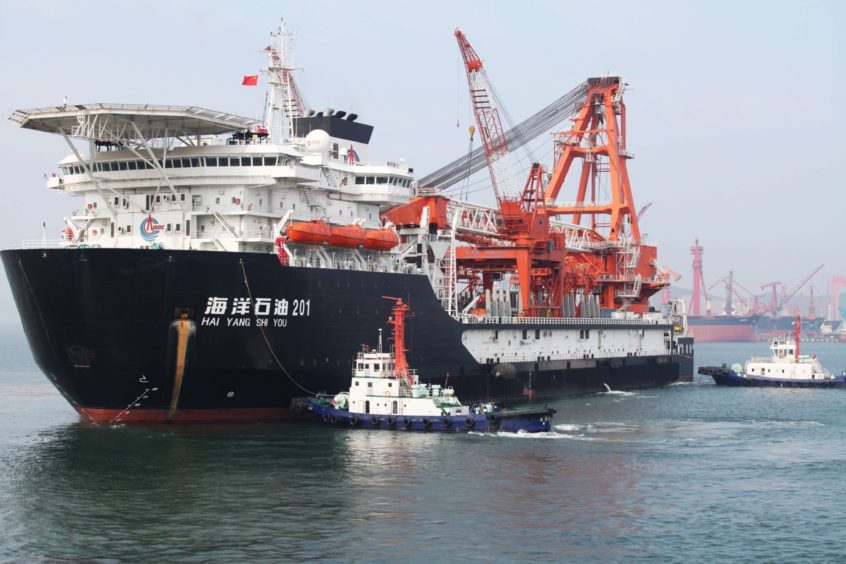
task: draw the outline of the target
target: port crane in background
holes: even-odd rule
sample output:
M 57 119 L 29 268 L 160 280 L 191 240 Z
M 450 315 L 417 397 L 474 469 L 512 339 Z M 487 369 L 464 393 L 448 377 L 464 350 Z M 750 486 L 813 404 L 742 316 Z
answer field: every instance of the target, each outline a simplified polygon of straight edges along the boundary
M 842 288 L 846 287 L 846 276 L 833 276 L 830 283 L 830 287 L 832 308 L 832 318 L 835 320 L 841 320 L 843 316 L 840 309 L 840 292 Z
M 701 315 L 701 299 L 704 294 L 705 302 L 705 315 L 710 317 L 711 313 L 711 306 L 710 299 L 704 279 L 702 265 L 703 264 L 702 257 L 704 253 L 704 247 L 700 245 L 697 237 L 691 249 L 693 277 L 693 285 L 690 303 L 690 313 L 693 317 Z
M 808 309 L 806 319 L 811 320 L 815 320 L 816 318 L 815 298 L 814 293 L 814 286 L 810 284 L 809 289 L 809 298 Z
M 788 291 L 786 286 L 782 282 L 776 281 L 769 282 L 761 286 L 761 289 L 772 288 L 771 300 L 770 304 L 766 308 L 766 312 L 774 317 L 778 315 L 779 313 L 803 286 L 809 281 L 823 268 L 824 264 L 821 264 L 807 275 L 797 284 L 793 288 Z M 780 298 L 778 291 L 780 287 L 781 293 Z
M 719 284 L 723 284 L 726 292 L 726 303 L 723 310 L 724 315 L 734 315 L 736 312 L 733 304 L 736 300 L 744 309 L 743 314 L 760 314 L 762 310 L 761 306 L 759 302 L 760 295 L 754 294 L 737 281 L 733 275 L 733 271 L 730 271 L 728 275 L 721 278 L 712 284 L 707 290 L 711 290 Z M 737 290 L 739 289 L 746 294 L 746 298 L 740 296 Z

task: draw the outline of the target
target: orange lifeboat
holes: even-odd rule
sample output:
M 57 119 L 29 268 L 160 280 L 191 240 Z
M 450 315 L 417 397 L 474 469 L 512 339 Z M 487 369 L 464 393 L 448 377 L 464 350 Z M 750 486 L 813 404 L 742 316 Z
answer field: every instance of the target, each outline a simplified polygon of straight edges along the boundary
M 332 234 L 330 227 L 323 221 L 319 220 L 304 222 L 295 222 L 290 224 L 286 229 L 286 236 L 288 240 L 295 243 L 315 245 L 319 245 L 330 241 Z
M 387 251 L 397 246 L 399 242 L 399 238 L 397 233 L 393 228 L 387 227 L 377 229 L 367 230 L 365 248 L 370 250 Z
M 331 236 L 328 243 L 333 246 L 354 248 L 366 244 L 367 240 L 366 231 L 361 225 L 353 224 L 343 226 L 331 226 Z

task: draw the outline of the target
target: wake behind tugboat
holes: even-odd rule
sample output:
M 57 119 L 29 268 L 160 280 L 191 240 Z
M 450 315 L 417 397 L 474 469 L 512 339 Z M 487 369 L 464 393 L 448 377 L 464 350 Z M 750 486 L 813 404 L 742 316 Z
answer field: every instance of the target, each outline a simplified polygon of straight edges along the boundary
M 416 371 L 408 367 L 404 342 L 404 321 L 409 308 L 400 298 L 386 298 L 396 301 L 390 321 L 394 332 L 393 353 L 383 352 L 381 330 L 377 349 L 373 352 L 367 347 L 357 354 L 351 385 L 348 392 L 341 392 L 333 397 L 323 395 L 293 398 L 291 408 L 294 413 L 311 412 L 325 423 L 374 429 L 423 431 L 466 432 L 472 431 L 539 432 L 549 431 L 555 410 L 550 408 L 509 410 L 502 409 L 490 403 L 467 406 L 461 404 L 452 387 L 420 383 Z

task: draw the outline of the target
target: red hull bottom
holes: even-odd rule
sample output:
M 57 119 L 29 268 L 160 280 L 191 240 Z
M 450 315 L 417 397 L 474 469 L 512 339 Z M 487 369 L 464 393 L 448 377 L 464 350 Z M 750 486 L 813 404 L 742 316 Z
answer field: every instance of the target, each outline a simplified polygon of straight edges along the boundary
M 108 424 L 131 423 L 179 423 L 277 421 L 299 418 L 287 408 L 218 409 L 194 409 L 178 410 L 173 416 L 169 416 L 169 410 L 163 409 L 138 409 L 128 410 L 85 408 L 76 406 L 76 410 L 84 420 L 97 423 Z
M 690 324 L 689 328 L 693 335 L 696 342 L 758 342 L 760 339 L 756 332 L 753 325 L 698 325 Z

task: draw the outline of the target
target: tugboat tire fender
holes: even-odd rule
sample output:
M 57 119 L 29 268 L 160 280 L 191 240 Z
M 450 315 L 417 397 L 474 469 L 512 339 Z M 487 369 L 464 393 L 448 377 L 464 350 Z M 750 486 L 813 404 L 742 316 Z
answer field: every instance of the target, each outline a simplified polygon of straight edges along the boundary
M 450 417 L 446 417 L 443 419 L 443 423 L 446 428 L 450 428 L 452 424 L 452 420 Z
M 394 427 L 396 423 L 396 418 L 392 417 L 388 417 L 387 419 L 387 423 L 389 427 Z
M 377 426 L 379 426 L 380 422 L 380 418 L 378 416 L 374 416 L 372 417 L 371 418 L 371 422 L 374 427 Z
M 475 427 L 475 421 L 476 420 L 471 417 L 467 417 L 466 419 L 465 417 L 465 426 L 469 429 L 471 429 Z
M 411 427 L 412 423 L 411 419 L 409 418 L 405 418 L 402 423 L 402 424 L 405 429 L 409 429 Z
M 332 416 L 329 416 L 329 421 L 334 424 L 336 424 L 338 421 L 338 416 L 334 415 L 330 415 Z
M 426 418 L 424 418 L 422 422 L 425 429 L 427 429 L 431 428 L 432 424 L 432 422 L 430 419 Z
M 349 424 L 352 426 L 357 426 L 360 420 L 359 417 L 355 416 L 351 416 L 349 420 Z

